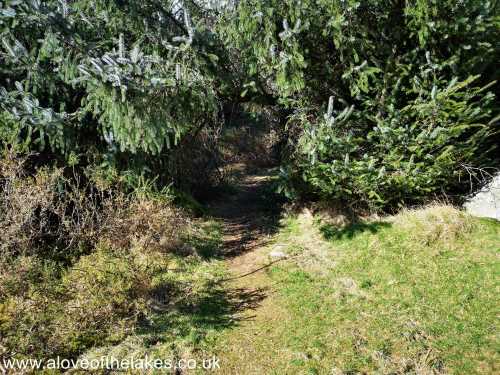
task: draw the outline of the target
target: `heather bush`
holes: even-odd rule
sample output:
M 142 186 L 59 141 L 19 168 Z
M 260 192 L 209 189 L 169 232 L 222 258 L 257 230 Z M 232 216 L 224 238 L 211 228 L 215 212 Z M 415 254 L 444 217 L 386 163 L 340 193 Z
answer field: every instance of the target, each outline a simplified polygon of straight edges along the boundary
M 100 246 L 90 254 L 82 257 L 67 270 L 54 264 L 49 264 L 35 256 L 19 258 L 10 262 L 2 261 L 3 268 L 0 277 L 0 346 L 3 350 L 0 355 L 21 357 L 32 355 L 49 357 L 57 355 L 72 357 L 93 346 L 118 341 L 132 333 L 138 321 L 148 313 L 153 272 L 158 272 L 158 267 L 150 268 L 138 262 L 139 257 L 126 250 L 111 250 Z
M 129 200 L 113 201 L 108 209 L 113 210 L 113 214 L 108 216 L 103 225 L 103 230 L 101 241 L 116 249 L 125 249 L 140 248 L 148 251 L 165 253 L 182 251 L 184 239 L 189 235 L 189 220 L 180 210 L 167 201 L 153 198 L 138 198 Z
M 29 157 L 18 154 L 11 150 L 5 149 L 4 156 L 0 161 L 0 185 L 2 189 L 0 196 L 0 229 L 2 236 L 0 251 L 3 256 L 35 255 L 55 260 L 69 261 L 74 257 L 91 249 L 98 239 L 104 214 L 100 208 L 105 198 L 105 193 L 91 185 L 79 186 L 79 180 L 71 180 L 65 176 L 63 168 L 40 168 L 33 174 L 28 174 L 25 166 Z
M 191 245 L 199 231 L 182 210 L 173 206 L 168 192 L 154 192 L 150 183 L 144 182 L 141 190 L 126 194 L 120 190 L 120 178 L 95 169 L 84 175 L 73 175 L 70 168 L 45 168 L 30 170 L 30 156 L 23 156 L 12 150 L 6 150 L 0 162 L 0 205 L 0 230 L 2 234 L 0 245 L 0 356 L 21 358 L 30 356 L 51 357 L 58 355 L 71 359 L 91 347 L 119 342 L 132 333 L 158 305 L 157 296 L 173 266 L 176 270 L 170 282 L 174 287 L 165 289 L 160 303 L 168 304 L 170 291 L 181 290 L 186 286 L 175 286 L 184 271 L 180 266 L 183 262 L 197 263 L 198 259 L 196 246 L 203 247 L 202 240 Z M 80 180 L 86 175 L 85 184 Z
M 126 250 L 111 251 L 103 247 L 99 247 L 92 254 L 82 257 L 64 276 L 61 283 L 67 294 L 67 299 L 62 307 L 64 313 L 57 316 L 51 323 L 58 329 L 50 336 L 48 345 L 58 352 L 66 351 L 70 354 L 78 353 L 83 349 L 122 339 L 132 332 L 138 320 L 146 314 L 149 294 L 151 287 L 151 275 L 147 268 L 139 266 L 133 256 Z

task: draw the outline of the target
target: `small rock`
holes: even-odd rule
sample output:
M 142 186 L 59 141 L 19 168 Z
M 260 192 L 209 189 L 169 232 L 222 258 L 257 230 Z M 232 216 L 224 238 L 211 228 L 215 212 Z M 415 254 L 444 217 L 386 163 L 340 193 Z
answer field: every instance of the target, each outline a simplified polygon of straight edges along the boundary
M 285 258 L 286 256 L 286 254 L 284 252 L 280 251 L 271 251 L 269 254 L 270 257 L 276 259 Z
M 338 279 L 339 282 L 344 288 L 349 289 L 353 289 L 357 288 L 356 282 L 352 279 L 347 277 L 342 278 Z

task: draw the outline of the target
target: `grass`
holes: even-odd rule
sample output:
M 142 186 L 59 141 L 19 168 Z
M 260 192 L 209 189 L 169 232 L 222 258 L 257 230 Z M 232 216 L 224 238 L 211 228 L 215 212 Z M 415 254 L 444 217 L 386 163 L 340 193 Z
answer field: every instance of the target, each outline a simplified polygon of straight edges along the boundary
M 409 211 L 378 221 L 361 221 L 341 227 L 331 225 L 317 218 L 299 216 L 287 219 L 274 244 L 296 256 L 294 260 L 271 268 L 267 276 L 276 292 L 263 308 L 268 318 L 257 315 L 254 321 L 243 327 L 226 331 L 212 349 L 221 352 L 226 368 L 239 369 L 238 373 L 309 374 L 498 374 L 498 347 L 497 326 L 500 223 L 494 220 L 475 219 L 449 206 L 433 206 L 424 209 Z M 243 361 L 248 359 L 245 352 L 250 353 L 255 363 L 251 368 Z M 226 355 L 229 346 L 232 354 Z
M 132 331 L 127 337 L 109 345 L 104 345 L 90 349 L 80 357 L 91 360 L 107 356 L 119 359 L 146 357 L 173 360 L 196 358 L 195 351 L 199 348 L 216 333 L 230 327 L 237 322 L 232 316 L 238 311 L 240 299 L 248 296 L 240 296 L 237 291 L 222 287 L 217 281 L 228 276 L 224 263 L 216 258 L 221 245 L 221 224 L 212 220 L 205 220 L 197 223 L 190 236 L 185 239 L 187 248 L 195 252 L 196 256 L 177 255 L 169 258 L 168 273 L 161 269 L 151 279 L 151 303 L 148 315 L 139 320 Z M 147 260 L 151 263 L 151 254 Z
M 88 351 L 82 356 L 91 360 L 106 356 L 122 359 L 132 357 L 140 358 L 144 357 L 177 360 L 183 358 L 191 358 L 195 357 L 194 351 L 202 345 L 212 335 L 235 324 L 232 316 L 237 309 L 234 292 L 217 286 L 214 282 L 223 276 L 225 272 L 223 265 L 218 261 L 192 264 L 189 268 L 184 268 L 181 274 L 171 275 L 171 280 L 166 280 L 163 275 L 157 282 L 158 287 L 156 291 L 157 298 L 160 302 L 162 295 L 176 296 L 166 304 L 159 303 L 148 316 L 137 325 L 133 333 L 124 340 L 114 345 L 101 346 Z M 180 284 L 188 286 L 190 290 L 180 290 L 176 292 L 171 289 Z

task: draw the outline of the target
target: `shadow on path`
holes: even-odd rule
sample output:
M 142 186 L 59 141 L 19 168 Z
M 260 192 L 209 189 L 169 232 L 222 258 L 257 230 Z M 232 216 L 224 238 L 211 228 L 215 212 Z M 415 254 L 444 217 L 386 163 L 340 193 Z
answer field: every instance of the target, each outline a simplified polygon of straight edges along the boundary
M 265 170 L 260 173 L 245 175 L 239 181 L 233 194 L 221 197 L 209 203 L 209 208 L 212 215 L 223 223 L 223 249 L 219 255 L 224 258 L 230 258 L 238 256 L 253 250 L 257 247 L 265 245 L 268 238 L 278 231 L 282 203 L 281 199 L 273 190 L 272 174 Z
M 201 338 L 211 329 L 219 330 L 232 327 L 244 320 L 250 320 L 254 317 L 249 312 L 258 308 L 262 300 L 267 297 L 266 288 L 245 289 L 245 288 L 215 286 L 193 294 L 185 296 L 174 303 L 157 307 L 154 314 L 150 318 L 136 333 L 151 343 L 164 342 L 173 342 L 180 338 Z M 175 331 L 171 330 L 175 326 Z M 170 336 L 175 335 L 175 339 Z

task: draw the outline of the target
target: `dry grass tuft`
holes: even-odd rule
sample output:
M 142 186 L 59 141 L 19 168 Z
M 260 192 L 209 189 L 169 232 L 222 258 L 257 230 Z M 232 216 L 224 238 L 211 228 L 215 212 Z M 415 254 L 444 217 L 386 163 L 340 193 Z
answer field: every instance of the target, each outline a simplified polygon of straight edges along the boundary
M 405 209 L 397 215 L 392 217 L 391 220 L 395 227 L 405 231 L 413 240 L 418 241 L 427 245 L 437 241 L 444 242 L 448 242 L 465 237 L 473 231 L 475 227 L 475 223 L 472 217 L 464 212 L 450 205 L 437 204 L 433 204 L 420 209 Z

